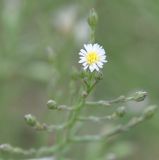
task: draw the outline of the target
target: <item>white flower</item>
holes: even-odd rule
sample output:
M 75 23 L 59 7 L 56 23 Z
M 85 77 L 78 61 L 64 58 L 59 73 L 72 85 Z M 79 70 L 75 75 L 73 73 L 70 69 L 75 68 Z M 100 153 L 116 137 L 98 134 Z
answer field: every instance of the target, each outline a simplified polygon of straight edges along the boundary
M 103 68 L 103 64 L 107 62 L 106 58 L 106 54 L 105 51 L 102 46 L 101 46 L 96 43 L 97 44 L 86 44 L 84 45 L 84 49 L 81 49 L 79 53 L 80 57 L 79 63 L 83 63 L 82 64 L 85 71 L 88 68 L 92 73 L 94 70 L 99 71 L 99 68 Z

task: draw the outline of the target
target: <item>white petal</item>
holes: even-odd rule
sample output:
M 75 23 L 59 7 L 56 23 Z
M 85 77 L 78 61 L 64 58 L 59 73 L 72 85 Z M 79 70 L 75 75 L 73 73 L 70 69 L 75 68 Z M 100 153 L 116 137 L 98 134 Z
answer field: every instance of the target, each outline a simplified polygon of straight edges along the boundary
M 93 66 L 98 72 L 99 70 L 99 69 L 97 65 L 95 64 L 93 64 Z
M 88 44 L 89 50 L 92 50 L 93 47 L 92 44 Z
M 100 55 L 105 55 L 105 53 L 104 49 L 99 49 L 99 51 L 98 51 Z
M 79 53 L 79 55 L 81 55 L 85 56 L 87 52 L 83 49 L 81 49 Z
M 82 65 L 85 67 L 87 64 L 88 66 L 87 62 L 84 62 Z
M 88 66 L 87 64 L 84 68 L 85 71 L 88 67 Z
M 92 50 L 92 44 L 86 44 L 88 45 L 84 44 L 84 47 L 86 50 L 88 52 Z
M 89 68 L 91 72 L 93 72 L 95 68 L 94 69 L 93 65 L 90 65 Z
M 81 55 L 80 59 L 86 60 L 86 57 L 82 57 Z
M 84 56 L 85 56 L 85 54 L 81 52 L 79 52 L 79 55 Z
M 79 61 L 81 61 L 81 63 L 86 62 L 86 58 L 85 57 L 81 57 Z
M 104 58 L 100 58 L 100 62 L 106 61 L 106 59 Z
M 106 63 L 108 61 L 104 59 L 103 59 L 100 61 Z
M 100 55 L 101 58 L 104 59 L 106 58 L 106 55 Z
M 84 61 L 86 60 L 82 59 L 77 63 L 81 63 L 86 62 Z
M 96 43 L 93 45 L 93 49 L 96 49 L 94 50 L 99 49 L 100 46 Z
M 88 50 L 88 45 L 84 44 L 84 48 L 85 48 L 87 52 Z
M 100 60 L 102 63 L 103 59 L 105 61 L 107 59 L 103 58 L 100 58 L 99 62 Z
M 101 68 L 103 68 L 103 63 L 101 62 L 97 62 L 97 65 Z

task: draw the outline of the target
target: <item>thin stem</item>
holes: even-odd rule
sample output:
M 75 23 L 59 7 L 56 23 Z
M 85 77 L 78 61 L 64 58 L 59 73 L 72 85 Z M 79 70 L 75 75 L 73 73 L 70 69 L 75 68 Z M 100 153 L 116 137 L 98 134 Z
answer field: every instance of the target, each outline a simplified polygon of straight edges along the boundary
M 25 119 L 26 123 L 35 129 L 35 130 L 40 131 L 48 131 L 49 132 L 57 130 L 62 130 L 64 127 L 65 129 L 66 123 L 58 125 L 47 125 L 49 124 L 39 122 L 36 117 L 31 115 L 32 114 L 27 114 L 29 115 L 25 115 Z
M 128 131 L 129 129 L 134 127 L 144 121 L 152 117 L 155 112 L 156 108 L 156 106 L 151 106 L 147 108 L 146 108 L 142 115 L 141 115 L 138 117 L 133 117 L 127 124 L 123 125 L 124 124 L 119 125 L 113 129 L 108 132 L 103 134 L 93 135 L 78 136 L 74 136 L 72 139 L 72 141 L 77 142 L 89 142 L 105 140 L 110 137 L 118 134 L 124 132 Z
M 90 35 L 91 33 L 90 38 L 90 43 L 92 43 L 92 45 L 95 41 L 95 29 L 91 29 L 91 31 Z
M 148 93 L 144 92 L 138 91 L 140 92 L 137 92 L 133 95 L 129 97 L 124 96 L 120 96 L 117 98 L 112 100 L 108 100 L 92 101 L 86 101 L 86 102 L 87 105 L 98 106 L 96 105 L 101 106 L 108 106 L 108 107 L 114 104 L 118 103 L 122 103 L 130 101 L 134 101 L 138 102 L 142 101 L 146 98 L 147 94 Z
M 110 115 L 101 117 L 92 116 L 86 117 L 79 117 L 78 120 L 81 121 L 86 121 L 99 122 L 103 120 L 112 120 L 116 118 L 117 118 L 116 114 L 114 114 Z
M 28 150 L 24 150 L 24 149 L 18 147 L 14 147 L 9 144 L 4 144 L 0 145 L 0 153 L 3 153 L 15 155 L 23 155 L 25 157 L 29 157 L 33 156 L 35 157 L 39 157 L 43 155 L 43 156 L 45 155 L 49 155 L 56 152 L 56 149 L 57 151 L 60 147 L 60 145 L 58 145 L 51 147 L 42 147 L 38 149 L 34 149 L 34 148 Z
M 118 109 L 114 112 L 112 114 L 101 117 L 91 116 L 83 117 L 79 117 L 78 120 L 81 121 L 86 121 L 99 122 L 103 120 L 114 120 L 114 119 L 123 117 L 125 114 L 125 107 L 118 107 L 120 108 L 116 108 Z
M 61 110 L 70 111 L 75 110 L 75 108 L 69 107 L 65 105 L 59 105 L 58 107 L 57 105 L 57 110 Z

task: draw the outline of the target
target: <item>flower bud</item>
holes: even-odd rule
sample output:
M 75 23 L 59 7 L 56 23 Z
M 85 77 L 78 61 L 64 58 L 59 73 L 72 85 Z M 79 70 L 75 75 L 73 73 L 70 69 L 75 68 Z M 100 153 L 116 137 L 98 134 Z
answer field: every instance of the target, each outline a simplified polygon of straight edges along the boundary
M 50 109 L 57 109 L 57 103 L 53 100 L 49 100 L 47 103 L 47 107 Z
M 125 107 L 119 107 L 116 112 L 116 113 L 119 117 L 123 117 L 125 114 Z
M 98 16 L 95 10 L 94 9 L 93 7 L 90 11 L 90 13 L 88 17 L 88 23 L 91 28 L 95 28 L 96 25 L 98 20 Z
M 136 92 L 133 96 L 133 100 L 137 101 L 138 102 L 142 101 L 146 98 L 147 94 L 148 93 L 143 91 L 140 91 Z
M 82 92 L 82 97 L 86 98 L 88 95 L 89 94 L 85 91 Z
M 144 117 L 148 119 L 150 118 L 155 114 L 156 106 L 151 106 L 147 108 L 144 112 Z
M 24 116 L 24 118 L 28 125 L 33 126 L 37 125 L 36 124 L 36 118 L 30 114 L 28 114 Z

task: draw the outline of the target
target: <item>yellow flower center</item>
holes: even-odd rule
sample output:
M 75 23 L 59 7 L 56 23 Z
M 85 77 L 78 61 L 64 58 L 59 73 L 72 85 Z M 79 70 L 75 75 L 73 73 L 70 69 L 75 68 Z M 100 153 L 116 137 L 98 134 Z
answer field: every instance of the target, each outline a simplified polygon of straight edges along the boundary
M 88 53 L 86 57 L 87 63 L 90 65 L 97 62 L 99 59 L 99 57 L 97 53 L 93 51 L 92 51 Z

